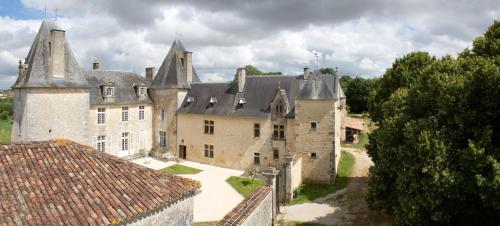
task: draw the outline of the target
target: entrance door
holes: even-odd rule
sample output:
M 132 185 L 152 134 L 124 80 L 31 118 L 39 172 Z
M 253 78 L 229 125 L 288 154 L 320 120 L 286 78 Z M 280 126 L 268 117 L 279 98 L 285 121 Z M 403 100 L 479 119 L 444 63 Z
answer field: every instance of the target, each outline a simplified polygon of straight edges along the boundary
M 187 155 L 186 146 L 184 145 L 179 145 L 179 158 L 184 159 L 188 158 L 187 157 Z

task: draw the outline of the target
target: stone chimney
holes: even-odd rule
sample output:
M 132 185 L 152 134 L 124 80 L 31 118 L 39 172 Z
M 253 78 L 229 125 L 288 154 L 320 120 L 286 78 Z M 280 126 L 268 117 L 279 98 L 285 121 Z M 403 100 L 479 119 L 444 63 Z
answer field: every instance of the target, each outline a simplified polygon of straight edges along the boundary
M 149 67 L 145 69 L 145 74 L 147 82 L 148 81 L 152 81 L 154 79 L 155 75 L 156 71 L 155 73 L 156 68 L 154 67 Z
M 98 59 L 95 59 L 92 64 L 92 69 L 95 70 L 99 70 L 100 68 L 100 63 Z
M 241 93 L 243 92 L 246 78 L 246 72 L 245 68 L 239 68 L 238 67 L 236 76 L 238 87 L 238 92 Z
M 64 78 L 65 74 L 65 30 L 55 30 L 55 29 L 50 31 L 49 46 L 49 56 L 50 60 L 51 72 L 52 77 L 57 78 Z
M 185 51 L 187 52 L 184 52 L 184 66 L 186 70 L 185 69 L 186 77 L 186 81 L 191 82 L 193 81 L 193 74 L 192 57 L 192 52 Z
M 309 78 L 310 72 L 309 68 L 305 67 L 304 70 L 304 78 L 303 76 L 304 80 L 307 80 Z

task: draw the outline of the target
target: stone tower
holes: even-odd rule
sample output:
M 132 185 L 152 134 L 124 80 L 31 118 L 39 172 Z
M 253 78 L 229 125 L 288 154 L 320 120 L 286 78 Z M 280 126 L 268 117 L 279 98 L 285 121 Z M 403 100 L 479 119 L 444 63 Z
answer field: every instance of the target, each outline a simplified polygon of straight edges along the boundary
M 150 93 L 154 103 L 153 127 L 154 135 L 154 146 L 157 153 L 155 154 L 160 154 L 170 152 L 177 156 L 179 155 L 178 149 L 181 144 L 177 144 L 177 125 L 176 112 L 186 96 L 187 92 L 190 88 L 190 83 L 200 82 L 192 63 L 192 52 L 186 50 L 180 41 L 176 40 L 172 45 L 167 55 L 155 76 L 153 76 L 150 87 Z
M 65 32 L 52 20 L 44 20 L 35 38 L 24 64 L 20 60 L 18 79 L 12 87 L 14 92 L 13 104 L 14 108 L 14 116 L 12 130 L 12 141 L 31 141 L 52 139 L 62 137 L 84 144 L 88 144 L 88 121 L 89 99 L 89 85 L 82 74 L 65 37 Z
M 329 183 L 334 182 L 340 157 L 340 123 L 341 117 L 339 107 L 339 97 L 335 93 L 339 91 L 337 78 L 333 90 L 329 88 L 324 78 L 320 75 L 316 73 L 312 73 L 307 76 L 304 76 L 303 87 L 299 95 L 295 101 L 295 117 L 296 151 L 308 157 L 303 158 L 302 167 L 302 176 L 308 180 L 318 182 Z

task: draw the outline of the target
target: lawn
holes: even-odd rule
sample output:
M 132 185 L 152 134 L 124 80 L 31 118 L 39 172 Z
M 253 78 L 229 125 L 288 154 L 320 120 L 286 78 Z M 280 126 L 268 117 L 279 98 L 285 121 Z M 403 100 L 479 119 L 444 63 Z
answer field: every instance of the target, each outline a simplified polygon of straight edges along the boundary
M 265 184 L 263 180 L 247 178 L 235 176 L 231 176 L 225 181 L 227 182 L 239 193 L 243 196 L 246 197 L 252 193 L 255 189 L 264 185 Z
M 368 134 L 364 131 L 362 131 L 359 136 L 359 141 L 360 142 L 351 144 L 347 143 L 340 145 L 343 147 L 350 148 L 354 148 L 362 150 L 365 150 L 365 146 L 368 142 Z
M 335 184 L 304 184 L 300 186 L 298 190 L 296 190 L 297 196 L 293 199 L 291 203 L 292 205 L 310 202 L 318 198 L 337 191 L 344 188 L 347 184 L 355 161 L 354 156 L 347 152 L 342 151 L 341 157 L 338 168 L 338 173 Z
M 0 142 L 10 142 L 11 140 L 11 126 L 10 119 L 5 119 L 7 120 L 0 120 Z
M 178 174 L 196 174 L 202 171 L 202 170 L 186 166 L 180 165 L 181 164 L 177 164 L 173 165 L 163 169 L 160 170 L 165 173 Z

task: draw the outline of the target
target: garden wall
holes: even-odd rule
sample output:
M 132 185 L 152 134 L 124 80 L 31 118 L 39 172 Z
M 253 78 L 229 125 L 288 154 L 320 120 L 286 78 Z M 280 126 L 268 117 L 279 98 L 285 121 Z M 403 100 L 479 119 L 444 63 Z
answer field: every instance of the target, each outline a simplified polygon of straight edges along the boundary
M 268 226 L 272 224 L 273 201 L 272 188 L 269 186 L 263 186 L 258 188 L 253 192 L 226 215 L 222 220 L 217 223 L 218 226 L 231 226 L 235 225 L 248 226 Z

